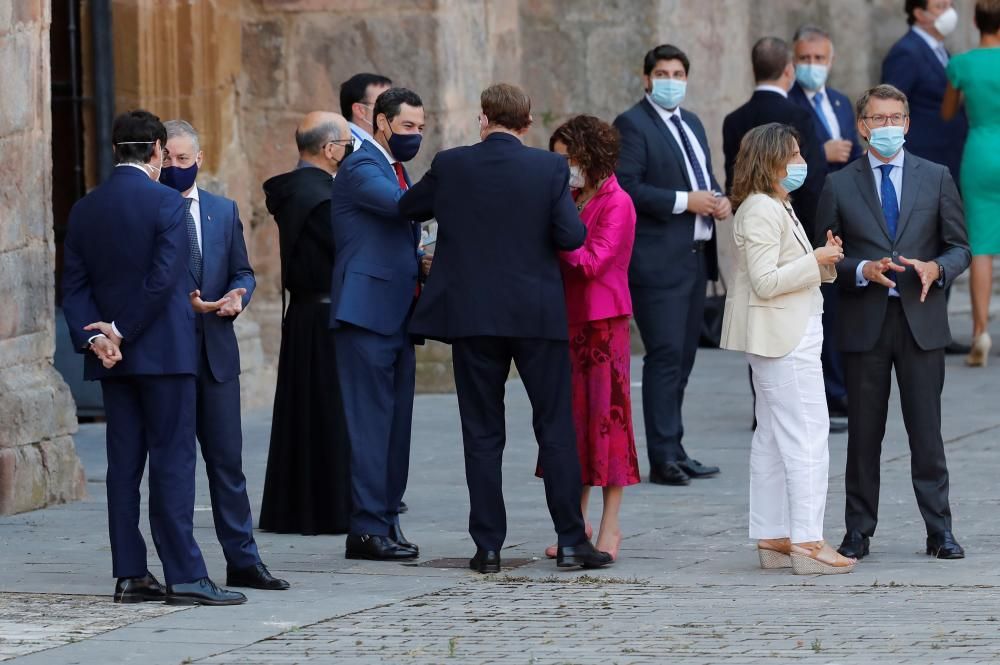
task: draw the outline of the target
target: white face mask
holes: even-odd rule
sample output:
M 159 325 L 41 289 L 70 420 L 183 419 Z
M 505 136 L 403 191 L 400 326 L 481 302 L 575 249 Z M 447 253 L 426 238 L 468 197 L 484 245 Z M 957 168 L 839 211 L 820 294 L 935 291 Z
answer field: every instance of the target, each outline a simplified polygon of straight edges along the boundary
M 579 166 L 575 165 L 571 165 L 570 168 L 569 187 L 572 189 L 582 189 L 585 184 L 585 178 Z
M 937 17 L 934 22 L 934 28 L 943 36 L 947 36 L 954 32 L 957 26 L 958 20 L 958 13 L 953 7 L 949 7 L 948 9 Z

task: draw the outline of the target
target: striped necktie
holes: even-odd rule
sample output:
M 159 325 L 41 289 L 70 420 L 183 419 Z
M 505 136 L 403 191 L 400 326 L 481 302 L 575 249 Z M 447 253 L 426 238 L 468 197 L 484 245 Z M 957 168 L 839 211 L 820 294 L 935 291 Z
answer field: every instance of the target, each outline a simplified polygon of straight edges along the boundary
M 200 287 L 202 279 L 203 267 L 203 259 L 201 250 L 198 242 L 196 225 L 191 210 L 192 199 L 188 197 L 185 201 L 185 214 L 189 245 L 189 267 L 196 281 L 196 284 Z

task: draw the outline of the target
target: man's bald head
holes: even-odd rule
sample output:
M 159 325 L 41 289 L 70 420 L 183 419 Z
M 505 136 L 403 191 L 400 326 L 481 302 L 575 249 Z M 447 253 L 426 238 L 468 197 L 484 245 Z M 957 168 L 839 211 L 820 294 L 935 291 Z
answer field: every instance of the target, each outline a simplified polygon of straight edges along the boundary
M 346 120 L 337 113 L 321 111 L 315 111 L 307 114 L 302 120 L 296 129 L 295 138 L 300 155 L 313 157 L 318 156 L 329 142 L 345 140 L 351 138 L 350 131 Z

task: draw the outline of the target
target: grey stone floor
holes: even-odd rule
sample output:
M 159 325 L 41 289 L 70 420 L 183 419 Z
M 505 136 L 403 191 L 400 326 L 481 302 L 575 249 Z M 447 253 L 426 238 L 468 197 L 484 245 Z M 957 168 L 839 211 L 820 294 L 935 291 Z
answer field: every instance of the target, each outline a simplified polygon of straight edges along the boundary
M 721 476 L 676 489 L 644 484 L 627 489 L 623 514 L 625 539 L 618 564 L 592 573 L 561 571 L 540 555 L 553 536 L 540 481 L 533 477 L 535 451 L 526 396 L 516 380 L 508 385 L 509 444 L 504 465 L 510 531 L 504 557 L 528 562 L 495 576 L 480 577 L 463 568 L 473 549 L 465 531 L 467 512 L 457 405 L 453 394 L 417 398 L 406 532 L 423 550 L 419 566 L 344 560 L 343 537 L 297 537 L 258 532 L 257 539 L 267 564 L 294 584 L 290 592 L 247 592 L 251 602 L 239 607 L 176 609 L 160 605 L 116 606 L 108 601 L 112 585 L 106 520 L 102 425 L 83 426 L 76 439 L 89 478 L 87 501 L 0 519 L 0 659 L 23 663 L 377 663 L 566 663 L 743 662 L 802 659 L 817 663 L 878 662 L 1000 662 L 1000 497 L 996 479 L 1000 469 L 1000 357 L 986 371 L 964 368 L 961 358 L 949 357 L 944 402 L 944 434 L 950 469 L 955 532 L 970 554 L 963 562 L 936 561 L 923 555 L 923 530 L 910 487 L 907 445 L 897 403 L 893 403 L 883 457 L 881 521 L 871 554 L 849 575 L 810 578 L 759 569 L 746 529 L 750 405 L 744 361 L 735 353 L 701 351 L 685 403 L 688 449 L 698 460 L 723 466 Z M 269 435 L 269 415 L 265 410 L 244 417 L 246 471 L 255 509 L 259 506 Z M 844 435 L 832 435 L 827 537 L 836 542 L 842 536 Z M 216 580 L 224 580 L 224 561 L 214 537 L 204 478 L 199 474 L 197 536 Z M 638 357 L 633 363 L 637 434 L 642 436 Z M 967 336 L 968 323 L 958 316 L 955 332 Z

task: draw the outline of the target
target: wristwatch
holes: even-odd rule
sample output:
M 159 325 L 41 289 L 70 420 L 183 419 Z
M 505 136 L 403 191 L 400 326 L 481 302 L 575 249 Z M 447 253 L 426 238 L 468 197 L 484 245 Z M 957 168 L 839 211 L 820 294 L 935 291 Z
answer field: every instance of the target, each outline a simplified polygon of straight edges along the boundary
M 943 286 L 945 282 L 945 271 L 941 263 L 935 260 L 934 259 L 933 263 L 937 265 L 939 272 L 939 277 L 936 283 L 940 286 Z

